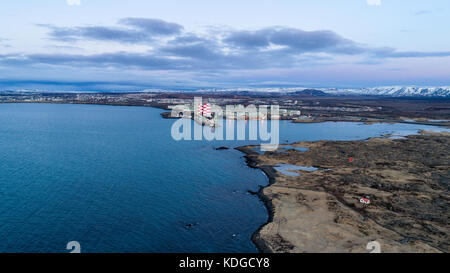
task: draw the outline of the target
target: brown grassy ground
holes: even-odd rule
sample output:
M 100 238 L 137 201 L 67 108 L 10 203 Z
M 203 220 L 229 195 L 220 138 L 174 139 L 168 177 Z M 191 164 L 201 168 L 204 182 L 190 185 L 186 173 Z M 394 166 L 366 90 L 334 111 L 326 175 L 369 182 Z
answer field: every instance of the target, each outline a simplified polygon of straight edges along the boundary
M 342 142 L 336 141 L 302 142 L 293 145 L 311 148 L 305 152 L 291 150 L 284 152 L 266 152 L 263 156 L 247 151 L 250 165 L 268 170 L 272 166 L 281 163 L 318 167 L 318 171 L 313 172 L 295 171 L 302 175 L 295 177 L 287 176 L 272 170 L 268 174 L 272 176 L 273 184 L 264 189 L 262 193 L 272 209 L 273 216 L 270 222 L 259 230 L 254 236 L 254 240 L 264 251 L 281 252 L 367 252 L 366 247 L 367 243 L 375 240 L 380 243 L 382 252 L 448 252 L 450 248 L 450 205 L 450 134 L 423 134 L 401 139 L 374 138 L 367 141 L 354 141 Z M 360 204 L 359 199 L 368 195 L 372 203 L 368 205 Z M 350 157 L 354 157 L 354 163 L 348 162 Z

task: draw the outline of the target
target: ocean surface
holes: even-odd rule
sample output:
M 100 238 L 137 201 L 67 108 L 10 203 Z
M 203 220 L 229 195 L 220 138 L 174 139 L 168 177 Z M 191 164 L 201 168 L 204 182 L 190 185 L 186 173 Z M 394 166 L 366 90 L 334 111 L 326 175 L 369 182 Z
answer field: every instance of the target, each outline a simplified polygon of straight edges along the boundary
M 69 241 L 79 241 L 82 252 L 258 252 L 249 238 L 267 220 L 268 214 L 262 202 L 255 196 L 249 194 L 248 190 L 255 191 L 261 186 L 267 185 L 267 179 L 261 171 L 247 167 L 241 153 L 233 149 L 218 151 L 214 149 L 221 146 L 236 147 L 258 141 L 174 141 L 171 136 L 171 126 L 176 121 L 160 118 L 161 110 L 153 108 L 81 105 L 39 104 L 0 104 L 0 252 L 70 252 L 65 248 Z M 339 140 L 362 139 L 394 132 L 399 136 L 414 133 L 419 129 L 432 129 L 437 127 L 409 124 L 385 124 L 365 125 L 358 123 L 338 123 L 298 124 L 282 121 L 280 125 L 280 139 L 281 143 L 308 140 Z

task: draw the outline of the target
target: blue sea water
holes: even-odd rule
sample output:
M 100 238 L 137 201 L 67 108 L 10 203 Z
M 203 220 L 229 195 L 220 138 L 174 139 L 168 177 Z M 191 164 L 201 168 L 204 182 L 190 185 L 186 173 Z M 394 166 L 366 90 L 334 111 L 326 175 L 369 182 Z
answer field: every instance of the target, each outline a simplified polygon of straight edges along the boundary
M 301 175 L 297 172 L 294 172 L 298 170 L 310 172 L 319 170 L 317 169 L 319 168 L 304 166 L 300 166 L 289 164 L 277 164 L 274 168 L 276 169 L 275 170 L 285 175 L 290 176 L 299 176 Z
M 40 104 L 0 104 L 0 252 L 68 252 L 65 247 L 69 241 L 79 241 L 83 252 L 257 252 L 256 248 L 250 240 L 252 233 L 267 220 L 267 212 L 262 202 L 255 196 L 248 194 L 248 190 L 256 191 L 259 186 L 267 185 L 267 178 L 258 170 L 247 167 L 241 153 L 235 150 L 217 151 L 213 148 L 221 146 L 233 147 L 256 142 L 252 141 L 174 141 L 170 134 L 173 121 L 160 118 L 161 110 L 143 107 L 127 107 L 80 105 Z M 413 133 L 420 129 L 430 129 L 434 127 L 411 124 L 383 124 L 367 125 L 352 123 L 295 124 L 282 121 L 280 125 L 280 141 L 286 142 L 327 139 L 345 140 L 352 139 L 362 139 L 392 132 Z

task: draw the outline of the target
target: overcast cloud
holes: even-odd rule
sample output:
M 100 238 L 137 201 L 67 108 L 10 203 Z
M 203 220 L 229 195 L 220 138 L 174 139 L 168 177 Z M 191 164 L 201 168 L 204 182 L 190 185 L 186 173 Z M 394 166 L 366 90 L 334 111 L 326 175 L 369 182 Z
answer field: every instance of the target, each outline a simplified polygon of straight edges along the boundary
M 194 32 L 177 23 L 151 18 L 124 18 L 118 20 L 116 25 L 93 25 L 68 27 L 45 24 L 36 25 L 46 30 L 47 37 L 42 37 L 54 43 L 53 48 L 59 48 L 62 52 L 38 53 L 12 53 L 0 55 L 0 66 L 18 69 L 52 67 L 71 69 L 106 69 L 110 71 L 164 71 L 168 73 L 187 73 L 194 74 L 199 78 L 207 78 L 211 76 L 235 74 L 241 71 L 257 71 L 279 69 L 299 69 L 318 66 L 327 66 L 339 64 L 352 64 L 379 65 L 391 59 L 401 59 L 444 57 L 450 56 L 450 51 L 423 52 L 417 51 L 401 51 L 391 47 L 374 47 L 354 41 L 329 30 L 306 31 L 301 29 L 281 26 L 274 26 L 251 30 L 223 28 L 215 28 L 215 31 Z M 83 48 L 87 50 L 92 43 L 102 45 L 109 49 L 119 45 L 121 50 L 93 53 L 83 53 Z M 132 49 L 133 46 L 140 46 L 147 49 L 138 51 Z M 80 49 L 72 52 L 70 48 Z

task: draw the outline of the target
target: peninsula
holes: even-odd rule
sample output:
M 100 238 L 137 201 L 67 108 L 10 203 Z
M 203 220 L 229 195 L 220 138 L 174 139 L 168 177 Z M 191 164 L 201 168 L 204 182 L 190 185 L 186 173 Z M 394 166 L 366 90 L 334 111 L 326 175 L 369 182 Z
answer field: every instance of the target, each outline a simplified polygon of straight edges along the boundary
M 376 241 L 381 245 L 381 252 L 406 252 L 410 253 L 425 252 L 450 252 L 450 227 L 448 221 L 450 215 L 450 133 L 429 133 L 423 132 L 419 135 L 414 135 L 399 139 L 386 137 L 369 139 L 365 141 L 333 141 L 301 142 L 283 146 L 275 152 L 257 153 L 254 146 L 241 147 L 237 149 L 245 153 L 248 165 L 262 170 L 270 177 L 270 186 L 261 189 L 258 194 L 266 204 L 270 213 L 269 222 L 254 234 L 253 239 L 262 252 L 296 253 L 311 252 L 368 252 L 366 247 L 369 242 Z

